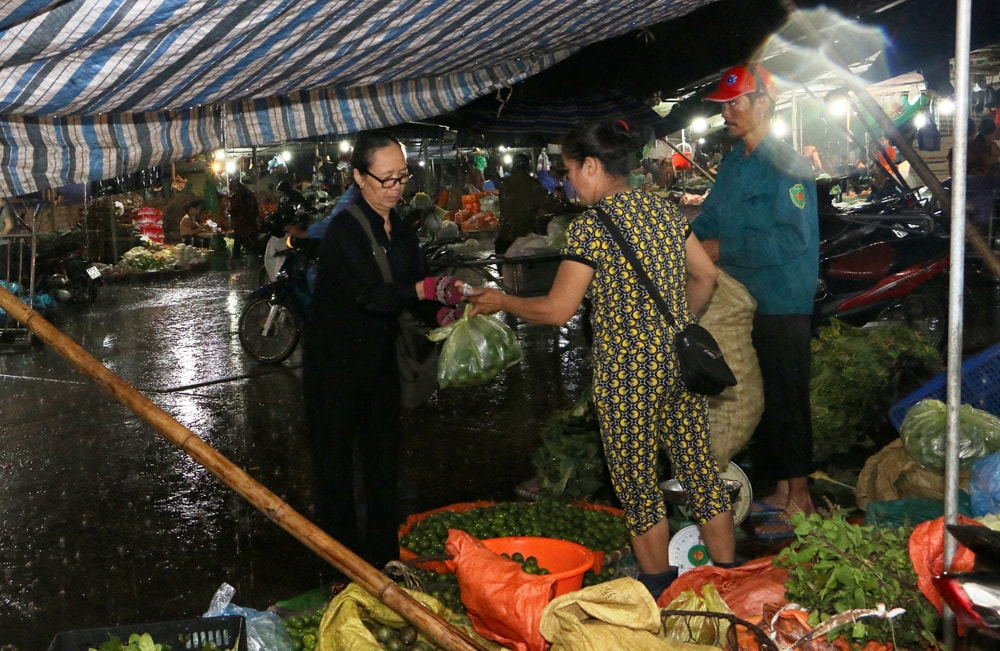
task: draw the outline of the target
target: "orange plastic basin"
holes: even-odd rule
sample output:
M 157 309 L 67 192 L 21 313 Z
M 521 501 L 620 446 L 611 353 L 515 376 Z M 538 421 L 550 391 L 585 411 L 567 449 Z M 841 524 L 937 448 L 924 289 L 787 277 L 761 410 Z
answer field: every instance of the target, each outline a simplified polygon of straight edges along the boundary
M 559 539 L 540 537 L 506 537 L 480 540 L 484 547 L 496 553 L 511 555 L 519 552 L 526 558 L 533 556 L 537 559 L 539 567 L 549 570 L 549 576 L 556 579 L 554 597 L 581 589 L 585 572 L 595 567 L 595 555 L 590 549 L 576 543 Z

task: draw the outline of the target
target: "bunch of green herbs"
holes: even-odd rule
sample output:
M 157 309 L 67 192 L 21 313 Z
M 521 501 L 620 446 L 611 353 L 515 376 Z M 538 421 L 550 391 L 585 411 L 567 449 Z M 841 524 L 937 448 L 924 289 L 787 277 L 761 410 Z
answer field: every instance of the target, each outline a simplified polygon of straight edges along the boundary
M 873 451 L 881 433 L 892 427 L 887 420 L 888 408 L 896 401 L 916 389 L 944 369 L 940 352 L 924 338 L 910 328 L 895 326 L 867 329 L 855 328 L 835 319 L 812 340 L 812 371 L 810 388 L 813 434 L 814 461 L 821 462 L 858 451 Z
M 809 623 L 814 626 L 838 614 L 857 609 L 873 609 L 884 603 L 886 609 L 901 608 L 906 612 L 893 619 L 870 618 L 858 619 L 847 629 L 836 629 L 830 632 L 831 639 L 841 635 L 855 648 L 862 648 L 870 641 L 893 643 L 896 649 L 930 648 L 936 645 L 940 618 L 935 608 L 920 592 L 908 549 L 909 535 L 913 529 L 855 525 L 847 520 L 845 512 L 837 510 L 825 517 L 815 513 L 807 516 L 801 513 L 792 516 L 796 539 L 775 558 L 774 564 L 787 570 L 786 598 L 811 613 Z

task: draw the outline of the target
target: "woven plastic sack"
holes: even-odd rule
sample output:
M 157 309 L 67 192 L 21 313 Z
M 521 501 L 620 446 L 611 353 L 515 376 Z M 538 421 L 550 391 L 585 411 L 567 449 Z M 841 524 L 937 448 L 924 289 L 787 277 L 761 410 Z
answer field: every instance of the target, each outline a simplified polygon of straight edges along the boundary
M 550 651 L 606 651 L 610 649 L 641 649 L 645 651 L 684 651 L 705 650 L 711 647 L 683 643 L 662 636 L 659 610 L 648 591 L 642 584 L 632 578 L 622 578 L 591 586 L 557 597 L 543 611 L 540 627 L 541 633 L 551 644 Z
M 519 362 L 523 357 L 522 350 L 514 332 L 504 323 L 493 317 L 482 315 L 469 318 L 468 313 L 472 306 L 467 306 L 465 315 L 448 325 L 434 329 L 427 336 L 432 341 L 444 341 L 438 363 L 438 383 L 441 388 L 453 386 L 479 386 L 487 383 L 505 369 Z
M 945 493 L 944 473 L 930 470 L 923 467 L 908 454 L 901 439 L 896 439 L 870 457 L 865 463 L 859 475 L 855 491 L 857 506 L 863 510 L 867 509 L 869 503 L 894 501 L 899 499 L 920 498 L 943 500 Z M 960 483 L 963 487 L 967 485 L 968 475 L 963 473 L 960 477 Z
M 540 631 L 542 612 L 552 598 L 556 580 L 550 576 L 529 574 L 523 571 L 520 564 L 486 548 L 475 538 L 460 530 L 450 529 L 445 549 L 453 558 L 462 601 L 474 629 L 481 635 L 516 651 L 544 651 L 548 646 Z
M 757 303 L 744 286 L 727 273 L 720 270 L 716 289 L 699 323 L 715 337 L 725 358 L 736 377 L 737 384 L 708 399 L 712 448 L 718 467 L 725 468 L 733 456 L 749 442 L 763 411 L 763 388 L 757 357 L 751 341 L 752 322 Z
M 317 651 L 383 651 L 384 647 L 364 624 L 364 619 L 396 628 L 402 627 L 406 622 L 401 616 L 357 584 L 351 583 L 330 602 L 319 625 Z M 492 651 L 503 648 L 480 637 L 456 615 L 432 596 L 416 591 L 402 588 L 407 593 L 443 619 L 460 629 L 473 639 Z M 419 639 L 429 642 L 422 634 Z

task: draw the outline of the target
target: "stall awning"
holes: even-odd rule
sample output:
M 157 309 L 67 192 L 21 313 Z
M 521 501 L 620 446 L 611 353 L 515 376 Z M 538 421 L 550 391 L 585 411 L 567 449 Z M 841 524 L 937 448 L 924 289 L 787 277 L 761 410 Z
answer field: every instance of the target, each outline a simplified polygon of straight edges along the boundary
M 421 0 L 333 2 L 318 0 L 7 0 L 0 10 L 0 195 L 20 195 L 38 189 L 119 176 L 215 149 L 338 135 L 434 117 L 540 72 L 585 45 L 683 15 L 715 0 Z

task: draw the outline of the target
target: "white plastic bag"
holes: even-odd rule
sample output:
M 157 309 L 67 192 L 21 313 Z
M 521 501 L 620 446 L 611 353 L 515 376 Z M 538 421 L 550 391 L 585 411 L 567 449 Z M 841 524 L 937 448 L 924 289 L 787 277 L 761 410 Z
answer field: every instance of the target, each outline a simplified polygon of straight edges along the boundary
M 203 617 L 213 617 L 225 615 L 243 616 L 246 621 L 248 651 L 293 651 L 293 644 L 281 619 L 276 613 L 268 611 L 259 611 L 234 605 L 230 602 L 235 592 L 235 588 L 227 583 L 223 583 L 212 598 L 210 605 Z

